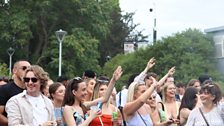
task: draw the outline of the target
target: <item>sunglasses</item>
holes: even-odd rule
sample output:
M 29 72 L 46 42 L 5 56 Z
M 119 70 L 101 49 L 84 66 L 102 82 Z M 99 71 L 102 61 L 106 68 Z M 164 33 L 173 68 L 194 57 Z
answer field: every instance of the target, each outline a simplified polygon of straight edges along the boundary
M 151 96 L 149 99 L 149 100 L 156 99 L 156 96 Z
M 78 81 L 82 80 L 82 78 L 80 77 L 74 77 L 73 80 Z
M 97 80 L 97 82 L 102 83 L 108 83 L 110 81 L 106 80 Z
M 25 83 L 26 81 L 27 83 L 31 81 L 30 80 L 34 83 L 35 83 L 39 80 L 38 79 L 34 77 L 30 78 L 25 77 L 23 78 Z
M 28 67 L 27 66 L 23 66 L 20 68 L 18 69 L 22 69 L 24 72 Z

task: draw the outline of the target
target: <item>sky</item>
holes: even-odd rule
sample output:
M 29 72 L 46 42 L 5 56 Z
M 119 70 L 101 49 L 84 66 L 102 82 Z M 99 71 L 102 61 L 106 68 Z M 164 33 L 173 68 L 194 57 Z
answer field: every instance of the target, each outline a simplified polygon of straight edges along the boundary
M 189 28 L 196 28 L 204 32 L 205 29 L 217 27 L 224 26 L 224 0 L 120 0 L 120 6 L 123 14 L 127 12 L 135 12 L 135 15 L 133 17 L 134 23 L 139 24 L 137 30 L 143 30 L 143 34 L 149 36 L 148 40 L 152 42 L 152 33 L 154 24 L 154 20 L 156 17 L 157 33 L 157 38 L 160 39 L 164 37 L 170 36 L 178 32 L 181 32 Z M 154 8 L 152 12 L 149 11 L 150 8 Z

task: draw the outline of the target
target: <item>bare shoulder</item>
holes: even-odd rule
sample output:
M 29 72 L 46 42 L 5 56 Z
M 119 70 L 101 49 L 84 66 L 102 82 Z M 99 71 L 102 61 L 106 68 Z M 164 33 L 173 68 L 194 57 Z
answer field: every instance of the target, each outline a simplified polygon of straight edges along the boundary
M 187 108 L 183 108 L 179 111 L 182 113 L 191 112 L 189 111 L 192 111 Z
M 187 108 L 182 108 L 180 111 L 180 115 L 182 115 L 182 116 L 187 118 L 189 115 L 191 111 L 192 110 L 190 110 Z
M 159 109 L 163 108 L 163 103 L 162 102 L 158 102 L 157 105 L 157 106 Z
M 109 108 L 114 111 L 118 108 L 112 104 L 109 104 Z
M 64 110 L 65 111 L 73 111 L 73 107 L 68 105 L 65 105 Z

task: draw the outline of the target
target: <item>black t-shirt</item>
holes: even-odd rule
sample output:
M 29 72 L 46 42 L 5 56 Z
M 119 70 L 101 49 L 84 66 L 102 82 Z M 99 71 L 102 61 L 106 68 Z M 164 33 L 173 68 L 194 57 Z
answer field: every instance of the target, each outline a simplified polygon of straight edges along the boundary
M 17 86 L 14 82 L 10 82 L 10 83 L 3 85 L 0 87 L 0 104 L 1 106 L 5 106 L 7 102 L 11 97 L 20 93 L 23 92 L 24 89 L 21 88 Z M 6 112 L 4 110 L 4 115 L 7 116 Z

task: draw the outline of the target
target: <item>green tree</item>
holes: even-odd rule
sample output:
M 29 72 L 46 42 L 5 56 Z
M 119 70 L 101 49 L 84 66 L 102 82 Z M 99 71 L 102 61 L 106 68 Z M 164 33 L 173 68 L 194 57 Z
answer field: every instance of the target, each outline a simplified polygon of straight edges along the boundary
M 201 74 L 208 73 L 216 80 L 220 80 L 220 75 L 215 69 L 216 61 L 214 57 L 214 47 L 212 39 L 207 35 L 196 29 L 187 29 L 187 30 L 168 37 L 156 42 L 156 44 L 150 46 L 145 49 L 140 49 L 134 53 L 126 55 L 120 55 L 116 57 L 106 64 L 104 73 L 114 65 L 120 64 L 124 69 L 124 77 L 133 73 L 139 73 L 144 69 L 147 62 L 151 57 L 156 57 L 156 63 L 155 67 L 151 70 L 161 76 L 165 75 L 165 74 L 172 66 L 176 66 L 175 78 L 177 82 L 180 81 L 186 83 L 192 78 L 198 78 Z M 127 78 L 124 79 L 127 80 Z
M 0 76 L 8 76 L 8 72 L 7 65 L 4 63 L 0 63 Z

